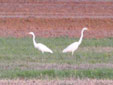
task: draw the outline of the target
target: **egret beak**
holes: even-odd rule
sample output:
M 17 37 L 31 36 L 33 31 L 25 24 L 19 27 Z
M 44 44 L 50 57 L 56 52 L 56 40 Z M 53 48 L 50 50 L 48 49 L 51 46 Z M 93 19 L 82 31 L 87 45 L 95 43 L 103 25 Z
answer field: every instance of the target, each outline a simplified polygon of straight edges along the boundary
M 89 31 L 88 27 L 87 30 L 88 31 Z
M 30 33 L 31 32 L 27 33 L 30 34 Z
M 90 29 L 86 30 L 88 31 L 92 30 Z

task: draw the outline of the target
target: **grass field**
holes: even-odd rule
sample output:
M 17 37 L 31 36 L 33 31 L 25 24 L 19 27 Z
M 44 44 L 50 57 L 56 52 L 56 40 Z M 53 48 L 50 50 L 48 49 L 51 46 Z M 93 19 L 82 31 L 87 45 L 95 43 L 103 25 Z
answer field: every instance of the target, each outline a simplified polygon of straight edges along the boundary
M 74 56 L 71 56 L 71 53 L 67 53 L 63 54 L 62 51 L 65 47 L 75 41 L 79 41 L 77 40 L 79 39 L 66 37 L 46 38 L 37 38 L 36 41 L 44 44 L 51 48 L 54 52 L 54 54 L 45 53 L 43 54 L 39 51 L 33 47 L 32 38 L 24 37 L 26 38 L 14 38 L 8 37 L 10 38 L 0 38 L 0 78 L 2 79 L 6 78 L 4 79 L 27 78 L 37 78 L 41 79 L 50 78 L 48 79 L 55 78 L 89 78 L 108 79 L 113 79 L 113 38 L 93 39 L 84 39 L 83 42 L 80 47 L 74 54 Z

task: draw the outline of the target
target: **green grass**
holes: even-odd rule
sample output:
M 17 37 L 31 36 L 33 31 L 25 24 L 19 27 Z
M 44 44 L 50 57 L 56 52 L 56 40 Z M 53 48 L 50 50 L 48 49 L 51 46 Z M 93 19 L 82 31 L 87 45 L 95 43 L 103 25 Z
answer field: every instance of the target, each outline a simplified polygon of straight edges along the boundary
M 39 42 L 43 43 L 49 47 L 54 51 L 54 54 L 51 54 L 47 53 L 43 54 L 39 51 L 33 47 L 32 39 L 30 38 L 0 38 L 0 62 L 4 62 L 5 61 L 9 62 L 16 61 L 31 62 L 35 62 L 44 63 L 42 62 L 49 63 L 68 63 L 72 64 L 83 63 L 108 63 L 108 62 L 112 63 L 113 59 L 113 38 L 97 39 L 84 39 L 83 42 L 79 48 L 74 54 L 74 57 L 71 56 L 71 53 L 67 53 L 63 54 L 62 51 L 64 48 L 73 42 L 78 40 L 79 39 L 69 38 L 65 38 L 61 37 L 63 38 L 39 38 L 35 40 L 38 42 Z M 110 48 L 109 52 L 108 50 L 107 52 L 106 48 Z
M 104 79 L 113 79 L 113 69 L 101 69 L 89 70 L 91 69 L 85 70 L 26 70 L 14 69 L 16 70 L 12 70 L 0 71 L 0 78 L 5 79 L 10 79 L 8 78 L 12 79 L 23 78 L 29 79 L 30 77 L 30 79 L 34 78 L 39 79 L 54 79 L 58 78 L 56 79 L 61 78 L 59 79 L 68 78 L 89 78 Z
M 50 77 L 55 77 L 53 76 L 60 77 L 68 77 L 72 76 L 73 78 L 73 75 L 77 77 L 84 78 L 82 77 L 97 78 L 110 78 L 112 79 L 111 75 L 113 75 L 113 74 L 112 70 L 98 70 L 98 68 L 96 73 L 96 70 L 89 70 L 91 69 L 85 70 L 81 70 L 77 71 L 70 69 L 68 71 L 64 71 L 55 69 L 51 70 L 38 70 L 33 68 L 33 71 L 29 63 L 52 64 L 67 64 L 71 65 L 82 64 L 93 64 L 100 63 L 109 64 L 107 63 L 113 64 L 113 38 L 94 39 L 84 39 L 78 50 L 75 52 L 73 57 L 72 58 L 71 53 L 67 53 L 63 54 L 62 51 L 65 47 L 72 43 L 76 41 L 78 41 L 78 39 L 74 38 L 63 37 L 49 38 L 36 38 L 36 41 L 44 44 L 51 48 L 54 52 L 54 54 L 46 53 L 43 54 L 39 51 L 33 47 L 32 38 L 27 38 L 29 37 L 23 38 L 14 38 L 8 37 L 10 38 L 0 38 L 0 78 L 12 78 L 23 77 L 21 76 L 28 78 L 39 78 L 41 74 L 46 75 L 45 73 L 47 72 L 47 76 Z M 106 74 L 101 77 L 99 77 L 99 73 L 100 75 L 102 71 L 109 74 Z M 19 70 L 15 70 L 16 68 L 21 69 Z M 73 74 L 76 72 L 77 72 L 77 74 Z M 92 72 L 93 72 L 93 74 L 89 73 Z M 10 66 L 13 65 L 12 67 Z M 81 74 L 83 73 L 84 75 Z M 27 63 L 29 64 L 26 64 Z

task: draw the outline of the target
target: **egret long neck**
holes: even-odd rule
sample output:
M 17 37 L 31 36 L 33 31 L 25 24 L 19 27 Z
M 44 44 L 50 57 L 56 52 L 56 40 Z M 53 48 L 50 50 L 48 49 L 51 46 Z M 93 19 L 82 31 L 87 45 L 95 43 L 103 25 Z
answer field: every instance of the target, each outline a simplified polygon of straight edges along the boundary
M 81 44 L 83 38 L 83 34 L 84 30 L 81 31 L 81 36 L 79 40 L 79 44 Z
M 36 44 L 35 37 L 34 33 L 33 35 L 33 40 L 34 46 Z

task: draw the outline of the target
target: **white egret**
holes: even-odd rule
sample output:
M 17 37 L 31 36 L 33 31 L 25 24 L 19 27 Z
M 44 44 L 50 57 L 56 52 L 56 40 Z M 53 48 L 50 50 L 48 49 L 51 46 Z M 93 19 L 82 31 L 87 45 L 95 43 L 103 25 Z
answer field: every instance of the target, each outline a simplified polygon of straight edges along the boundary
M 83 32 L 86 30 L 88 30 L 88 28 L 84 27 L 81 32 L 81 36 L 78 42 L 75 42 L 66 47 L 62 52 L 64 53 L 71 52 L 72 52 L 72 57 L 73 55 L 75 50 L 77 50 L 82 41 L 83 37 Z
M 33 41 L 34 47 L 41 51 L 42 53 L 46 52 L 53 53 L 53 51 L 45 45 L 41 43 L 36 43 L 35 38 L 35 34 L 33 32 L 29 32 L 29 35 L 30 33 L 33 37 Z

